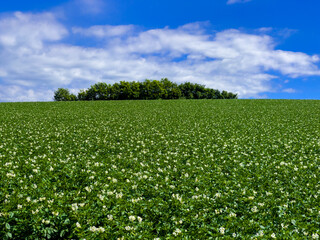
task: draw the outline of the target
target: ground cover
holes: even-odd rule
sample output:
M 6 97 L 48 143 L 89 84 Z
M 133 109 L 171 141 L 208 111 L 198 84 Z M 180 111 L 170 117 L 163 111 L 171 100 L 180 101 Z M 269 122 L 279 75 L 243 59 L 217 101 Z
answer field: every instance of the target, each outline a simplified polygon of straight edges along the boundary
M 161 100 L 153 101 L 63 102 L 37 103 L 0 103 L 0 239 L 211 239 L 317 239 L 320 234 L 320 175 L 320 101 L 274 100 Z

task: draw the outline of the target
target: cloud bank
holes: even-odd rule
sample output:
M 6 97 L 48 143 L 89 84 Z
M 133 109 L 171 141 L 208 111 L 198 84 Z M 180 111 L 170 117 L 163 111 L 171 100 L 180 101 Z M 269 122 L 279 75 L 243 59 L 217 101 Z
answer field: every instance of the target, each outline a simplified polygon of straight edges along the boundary
M 18 12 L 9 16 L 1 17 L 0 22 L 0 101 L 48 101 L 52 100 L 54 90 L 60 87 L 66 87 L 72 89 L 88 88 L 91 84 L 101 81 L 111 83 L 123 80 L 131 81 L 141 81 L 147 78 L 158 79 L 165 77 L 178 83 L 189 81 L 203 84 L 208 87 L 235 92 L 241 97 L 258 97 L 260 93 L 274 91 L 272 80 L 283 76 L 293 78 L 320 75 L 320 71 L 318 67 L 319 59 L 316 55 L 312 56 L 304 53 L 278 50 L 272 37 L 262 32 L 258 34 L 250 34 L 237 30 L 231 29 L 219 32 L 213 32 L 208 29 L 205 23 L 192 23 L 173 29 L 168 28 L 141 30 L 137 26 L 129 25 L 112 26 L 108 25 L 94 26 L 87 28 L 75 27 L 69 30 L 50 13 L 36 14 L 29 14 Z M 84 38 L 89 45 L 67 43 L 67 38 Z

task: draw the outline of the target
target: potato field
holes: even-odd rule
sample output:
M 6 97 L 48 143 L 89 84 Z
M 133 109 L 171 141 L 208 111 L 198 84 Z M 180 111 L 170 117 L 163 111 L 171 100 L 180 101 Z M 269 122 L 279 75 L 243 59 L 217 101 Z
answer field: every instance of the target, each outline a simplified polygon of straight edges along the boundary
M 304 239 L 319 239 L 320 231 L 320 101 L 303 100 L 155 100 L 149 101 L 58 102 L 28 103 L 0 103 L 0 239 L 143 239 Z

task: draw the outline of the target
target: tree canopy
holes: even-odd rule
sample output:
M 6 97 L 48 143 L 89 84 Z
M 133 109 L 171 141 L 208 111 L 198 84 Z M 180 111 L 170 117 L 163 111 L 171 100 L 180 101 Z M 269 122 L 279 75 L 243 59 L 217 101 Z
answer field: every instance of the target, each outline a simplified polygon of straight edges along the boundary
M 69 90 L 64 88 L 59 88 L 55 91 L 54 96 L 54 100 L 57 101 L 76 101 L 77 99 L 76 95 L 72 94 L 70 94 Z
M 56 101 L 73 101 L 77 100 L 81 101 L 98 100 L 135 100 L 142 99 L 140 100 L 163 99 L 177 99 L 181 98 L 190 99 L 237 99 L 237 94 L 223 90 L 221 93 L 219 90 L 207 88 L 203 85 L 195 83 L 186 82 L 179 85 L 170 81 L 166 78 L 159 80 L 151 80 L 147 79 L 142 82 L 134 82 L 120 81 L 120 83 L 114 83 L 113 85 L 101 82 L 95 84 L 85 90 L 80 90 L 77 96 L 70 94 L 69 89 L 60 88 L 55 92 L 54 99 Z

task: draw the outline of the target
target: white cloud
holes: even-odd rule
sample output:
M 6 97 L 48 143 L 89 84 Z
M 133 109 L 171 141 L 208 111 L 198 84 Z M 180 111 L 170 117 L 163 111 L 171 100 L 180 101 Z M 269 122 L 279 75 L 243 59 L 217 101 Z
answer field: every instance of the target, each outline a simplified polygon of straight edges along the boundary
M 6 86 L 2 86 L 0 89 L 0 101 L 11 102 L 15 102 L 36 101 L 48 101 L 53 100 L 54 91 L 53 90 L 43 89 L 35 89 L 27 88 L 17 85 L 8 85 Z
M 273 38 L 263 33 L 249 34 L 236 30 L 229 30 L 213 33 L 207 31 L 206 24 L 198 23 L 190 24 L 174 29 L 167 28 L 138 31 L 135 26 L 94 26 L 87 28 L 73 28 L 74 39 L 80 34 L 89 38 L 88 41 L 105 40 L 105 45 L 101 47 L 89 47 L 78 45 L 63 44 L 64 38 L 69 32 L 50 14 L 29 14 L 17 13 L 0 20 L 0 58 L 2 63 L 0 67 L 0 101 L 19 101 L 52 100 L 53 91 L 59 87 L 67 87 L 71 89 L 77 89 L 86 88 L 97 81 L 114 82 L 124 80 L 140 81 L 146 78 L 157 79 L 166 77 L 178 83 L 187 81 L 196 82 L 214 88 L 235 92 L 242 97 L 257 97 L 264 92 L 273 91 L 272 81 L 281 76 L 292 77 L 320 75 L 320 71 L 317 65 L 319 61 L 318 56 L 311 56 L 304 53 L 276 50 L 275 42 Z
M 118 37 L 126 35 L 133 33 L 134 29 L 134 25 L 120 25 L 116 26 L 108 25 L 104 25 L 102 26 L 93 26 L 87 29 L 83 28 L 77 27 L 72 28 L 72 32 L 76 34 L 80 34 L 86 36 L 93 36 L 99 38 L 114 37 Z
M 94 15 L 99 14 L 103 12 L 105 6 L 105 2 L 102 0 L 75 0 L 71 2 L 70 5 L 78 8 L 82 13 L 87 14 L 92 14 Z
M 288 93 L 296 93 L 296 90 L 292 88 L 286 88 L 288 89 L 283 89 L 283 92 Z
M 49 41 L 56 41 L 62 39 L 67 33 L 67 31 L 64 26 L 63 26 L 56 21 L 53 15 L 49 13 L 39 14 L 27 14 L 19 12 L 16 12 L 11 16 L 0 20 L 0 44 L 5 47 L 25 47 L 36 48 L 38 49 L 42 47 L 44 42 Z
M 228 0 L 227 3 L 228 4 L 242 3 L 248 2 L 252 0 Z

